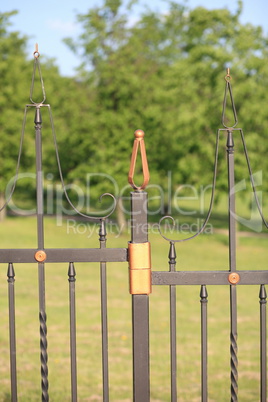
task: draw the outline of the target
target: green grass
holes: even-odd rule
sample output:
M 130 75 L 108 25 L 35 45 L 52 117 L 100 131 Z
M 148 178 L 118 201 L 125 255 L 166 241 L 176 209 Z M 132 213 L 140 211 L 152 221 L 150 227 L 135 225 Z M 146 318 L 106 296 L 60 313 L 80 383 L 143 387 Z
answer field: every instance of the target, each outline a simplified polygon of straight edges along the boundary
M 102 401 L 100 295 L 99 264 L 76 264 L 76 280 L 78 379 L 78 401 Z M 38 282 L 36 265 L 15 264 L 15 271 L 18 386 L 19 401 L 40 401 L 39 325 L 38 316 Z M 131 297 L 128 292 L 128 267 L 126 263 L 107 264 L 108 284 L 108 303 L 110 383 L 111 401 L 132 401 L 131 305 Z M 68 264 L 46 264 L 46 294 L 48 337 L 49 393 L 52 401 L 70 401 L 68 278 Z M 179 401 L 200 401 L 200 286 L 182 286 L 177 288 L 178 396 Z M 208 336 L 209 401 L 230 401 L 229 336 L 229 286 L 208 286 Z M 259 399 L 259 286 L 238 287 L 239 397 L 241 401 L 254 401 Z M 151 401 L 169 401 L 169 296 L 167 287 L 155 286 L 150 297 Z M 177 250 L 177 270 L 205 270 L 228 269 L 228 240 L 225 235 L 202 235 L 190 242 L 179 244 Z M 6 278 L 7 265 L 0 264 L 0 401 L 10 401 L 7 283 Z M 68 229 L 64 221 L 59 227 L 53 218 L 45 218 L 45 247 L 98 247 L 98 235 L 89 236 L 89 227 L 84 227 L 86 232 Z M 36 247 L 35 218 L 8 218 L 0 227 L 1 248 Z M 242 238 L 238 238 L 237 262 L 238 269 L 267 269 L 267 238 Z M 158 234 L 151 234 L 153 270 L 168 270 L 168 244 Z M 130 236 L 126 233 L 119 237 L 108 234 L 107 247 L 126 247 Z

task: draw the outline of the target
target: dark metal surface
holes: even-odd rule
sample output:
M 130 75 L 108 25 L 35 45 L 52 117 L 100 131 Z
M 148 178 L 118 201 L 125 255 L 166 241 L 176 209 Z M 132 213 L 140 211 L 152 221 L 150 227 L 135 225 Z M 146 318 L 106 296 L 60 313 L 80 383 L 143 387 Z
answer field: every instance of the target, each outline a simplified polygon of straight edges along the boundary
M 202 285 L 201 288 L 200 292 L 201 314 L 201 398 L 202 402 L 206 402 L 208 397 L 207 378 L 207 311 L 208 295 L 206 287 L 206 285 Z
M 179 271 L 175 272 L 157 271 L 152 271 L 152 281 L 153 285 L 201 285 L 205 283 L 207 285 L 228 285 L 230 284 L 228 279 L 230 271 Z M 245 270 L 243 271 L 238 271 L 240 276 L 240 280 L 236 286 L 245 285 L 253 285 L 268 284 L 268 271 L 254 270 L 255 271 Z
M 46 263 L 60 263 L 79 262 L 124 262 L 128 261 L 127 252 L 127 248 L 107 248 L 103 249 L 95 248 L 79 248 L 75 249 L 69 248 L 49 249 L 45 248 L 46 256 Z M 16 263 L 36 263 L 35 254 L 38 249 L 2 249 L 0 252 L 0 263 L 7 263 L 11 262 Z
M 260 308 L 260 398 L 261 402 L 267 402 L 267 326 L 266 321 L 267 307 L 267 295 L 266 290 L 264 285 L 261 285 L 260 290 L 259 296 Z
M 176 303 L 176 285 L 170 285 L 169 289 L 170 293 L 170 353 L 171 375 L 171 402 L 177 402 L 177 327 L 176 329 L 177 324 Z M 169 272 L 176 272 L 176 254 L 175 245 L 172 241 L 170 244 L 169 257 Z
M 103 386 L 103 402 L 109 402 L 109 375 L 108 352 L 108 321 L 107 317 L 108 313 L 107 298 L 107 286 L 106 263 L 101 261 L 100 266 L 100 273 L 101 295 L 101 315 L 102 337 L 102 364 Z M 106 225 L 105 220 L 102 220 L 100 224 L 99 236 L 100 246 L 102 250 L 106 248 Z
M 14 288 L 15 278 L 15 273 L 14 269 L 13 264 L 9 263 L 7 272 L 8 282 L 8 289 L 9 311 L 9 329 L 10 351 L 10 367 L 11 389 L 11 402 L 17 402 L 17 379 L 16 356 L 16 336 L 15 313 L 15 292 Z
M 70 346 L 71 368 L 71 386 L 72 402 L 77 402 L 77 366 L 76 343 L 76 306 L 75 289 L 76 273 L 75 268 L 72 262 L 69 265 L 68 273 L 69 287 L 69 299 L 70 321 Z
M 39 309 L 40 331 L 40 350 L 41 372 L 42 401 L 49 401 L 48 386 L 49 388 L 48 377 L 48 368 L 47 337 L 47 333 L 45 295 L 45 267 L 44 263 L 38 263 L 38 272 L 39 294 Z M 44 232 L 43 217 L 44 213 L 43 208 L 43 186 L 42 163 L 42 121 L 40 109 L 41 108 L 37 107 L 35 116 L 36 152 L 36 194 L 37 206 L 36 204 L 37 212 L 37 237 L 38 249 L 44 249 Z
M 226 86 L 223 106 L 222 123 L 227 129 L 227 142 L 226 147 L 227 155 L 228 177 L 228 199 L 229 231 L 229 268 L 230 272 L 236 272 L 236 230 L 235 207 L 235 187 L 234 164 L 234 143 L 232 130 L 237 123 L 236 111 L 232 94 L 229 78 L 226 77 Z M 237 294 L 236 285 L 230 285 L 230 339 L 231 369 L 231 401 L 236 402 L 238 398 L 238 372 L 237 368 L 238 364 L 237 351 Z M 235 122 L 232 127 L 226 127 L 224 122 L 225 118 L 225 108 L 228 93 L 230 95 L 233 113 L 234 114 Z

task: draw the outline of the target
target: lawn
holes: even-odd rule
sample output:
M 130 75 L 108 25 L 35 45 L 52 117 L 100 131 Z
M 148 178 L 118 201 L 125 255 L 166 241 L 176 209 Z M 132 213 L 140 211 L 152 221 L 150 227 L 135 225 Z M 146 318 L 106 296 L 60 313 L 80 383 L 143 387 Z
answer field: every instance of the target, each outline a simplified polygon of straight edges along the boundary
M 101 354 L 100 296 L 99 264 L 76 264 L 76 282 L 78 378 L 78 401 L 102 401 Z M 109 364 L 110 374 L 110 401 L 132 401 L 131 310 L 131 297 L 128 291 L 128 267 L 126 263 L 107 263 L 108 285 Z M 40 401 L 39 325 L 38 316 L 38 289 L 36 265 L 15 264 L 15 272 L 18 385 L 19 401 Z M 48 338 L 49 393 L 52 401 L 70 401 L 69 336 L 68 266 L 64 264 L 46 264 L 46 295 Z M 200 401 L 200 288 L 196 286 L 177 286 L 178 400 L 183 401 Z M 208 343 L 209 401 L 230 401 L 229 336 L 229 286 L 208 286 Z M 255 401 L 259 399 L 259 286 L 238 287 L 238 323 L 239 397 L 241 401 Z M 169 291 L 167 287 L 155 286 L 150 297 L 150 321 L 151 401 L 170 401 L 169 356 Z M 228 238 L 222 234 L 207 234 L 177 246 L 177 270 L 205 270 L 228 269 Z M 65 221 L 60 225 L 52 218 L 45 218 L 45 247 L 98 247 L 97 227 L 76 223 L 71 226 Z M 0 401 L 10 401 L 7 283 L 6 278 L 7 265 L 1 263 L 0 280 Z M 25 218 L 9 218 L 0 226 L 1 248 L 36 247 L 35 228 L 35 217 Z M 267 237 L 238 237 L 237 262 L 238 269 L 267 269 Z M 168 244 L 157 233 L 150 233 L 153 270 L 168 270 Z M 128 233 L 118 235 L 108 233 L 107 247 L 126 247 L 130 237 Z

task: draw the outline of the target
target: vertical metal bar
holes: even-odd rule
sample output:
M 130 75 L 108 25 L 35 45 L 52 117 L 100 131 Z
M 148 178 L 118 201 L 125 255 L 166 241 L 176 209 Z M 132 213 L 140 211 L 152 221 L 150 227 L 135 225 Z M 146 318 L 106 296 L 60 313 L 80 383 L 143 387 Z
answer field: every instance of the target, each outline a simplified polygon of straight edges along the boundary
M 76 277 L 75 279 L 76 273 L 75 268 L 72 262 L 69 265 L 68 275 L 69 285 L 69 295 L 70 317 L 70 342 L 71 364 L 71 386 L 72 402 L 77 402 L 77 372 L 76 337 L 76 314 L 75 291 L 75 285 Z
M 102 364 L 103 386 L 103 402 L 109 402 L 109 383 L 108 350 L 108 333 L 107 310 L 107 284 L 106 267 L 106 263 L 102 262 L 100 264 L 100 273 L 101 295 L 101 314 L 102 336 Z M 100 248 L 106 248 L 106 228 L 105 221 L 101 219 L 99 234 Z
M 267 402 L 267 336 L 266 315 L 267 293 L 264 285 L 261 285 L 260 288 L 259 299 L 260 297 L 260 374 L 260 398 L 261 402 Z
M 207 290 L 205 285 L 202 285 L 201 288 L 200 292 L 201 314 L 201 391 L 202 399 L 201 397 L 202 402 L 206 402 L 208 393 L 207 392 L 207 305 L 208 299 L 207 301 L 208 295 Z
M 149 295 L 132 295 L 132 327 L 133 349 L 133 402 L 149 402 L 150 398 L 149 356 Z M 147 193 L 143 191 L 138 191 L 134 192 L 131 192 L 131 243 L 142 243 L 148 241 L 147 214 Z
M 48 386 L 49 388 L 48 379 L 48 368 L 47 363 L 48 359 L 47 350 L 47 334 L 45 298 L 45 272 L 44 263 L 38 263 L 39 299 L 39 310 L 40 332 L 40 349 L 41 373 L 42 401 L 49 401 Z M 35 117 L 35 132 L 36 136 L 35 140 L 36 148 L 36 186 L 37 208 L 37 237 L 38 249 L 44 249 L 44 236 L 43 213 L 43 184 L 42 161 L 42 121 L 40 107 L 37 107 Z
M 170 285 L 170 356 L 171 362 L 170 360 L 171 368 L 171 402 L 177 402 L 177 357 L 176 326 L 176 285 Z M 169 257 L 169 268 L 170 272 L 176 272 L 176 254 L 175 245 L 172 241 L 170 244 Z
M 227 147 L 228 169 L 228 190 L 229 212 L 229 268 L 230 272 L 236 272 L 236 230 L 235 207 L 235 189 L 234 166 L 234 144 L 232 130 L 227 130 Z M 237 296 L 236 285 L 230 285 L 230 343 L 231 365 L 231 401 L 236 402 L 238 399 L 238 373 L 237 368 L 238 364 L 237 353 Z
M 17 402 L 17 380 L 16 357 L 16 342 L 15 319 L 15 293 L 14 291 L 15 273 L 12 263 L 9 263 L 7 272 L 8 282 L 8 289 L 9 311 L 9 328 L 10 350 L 10 365 L 11 387 L 11 402 Z

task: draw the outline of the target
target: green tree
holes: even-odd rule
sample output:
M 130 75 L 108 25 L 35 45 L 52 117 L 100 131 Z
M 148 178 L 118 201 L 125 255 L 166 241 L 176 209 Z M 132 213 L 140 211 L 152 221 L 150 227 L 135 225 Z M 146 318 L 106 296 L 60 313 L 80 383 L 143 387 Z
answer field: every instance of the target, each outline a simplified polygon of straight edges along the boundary
M 26 95 L 28 91 L 26 83 L 29 78 L 29 64 L 26 60 L 25 51 L 27 40 L 26 36 L 22 36 L 17 32 L 9 32 L 8 28 L 10 24 L 9 19 L 15 12 L 0 13 L 0 51 L 1 55 L 0 70 L 1 91 L 0 98 L 0 129 L 1 133 L 0 150 L 0 205 L 4 205 L 4 194 L 7 183 L 15 174 L 20 138 L 22 115 L 22 105 L 26 103 Z M 32 154 L 26 150 L 31 148 L 26 146 L 23 151 L 22 161 L 26 168 L 32 161 Z
M 6 196 L 6 189 L 10 187 L 9 183 L 13 180 L 16 170 L 22 128 L 23 116 L 25 105 L 30 103 L 30 91 L 33 67 L 33 57 L 30 61 L 26 54 L 27 37 L 21 36 L 19 32 L 13 32 L 10 28 L 10 18 L 17 12 L 0 13 L 0 51 L 1 55 L 0 70 L 1 89 L 0 100 L 0 128 L 1 132 L 0 151 L 0 207 L 4 205 Z M 88 106 L 91 102 L 91 96 L 82 83 L 71 78 L 61 77 L 58 70 L 53 61 L 42 56 L 42 48 L 41 51 L 40 64 L 44 81 L 46 96 L 46 103 L 51 104 L 59 145 L 59 149 L 64 175 L 72 179 L 72 170 L 79 164 L 80 158 L 76 150 L 83 136 L 88 132 L 87 120 Z M 48 173 L 52 173 L 56 181 L 60 178 L 56 162 L 55 151 L 50 124 L 48 109 L 44 107 L 41 112 L 43 120 L 43 157 L 45 186 Z M 34 118 L 34 108 L 29 108 L 27 114 L 25 132 L 19 173 L 35 172 Z M 13 197 L 17 206 L 22 207 L 33 208 L 33 201 L 35 197 L 35 180 L 31 179 L 18 180 L 17 187 Z M 34 89 L 33 100 L 37 102 L 43 99 L 41 91 L 40 79 L 37 68 Z M 4 212 L 0 215 L 4 218 Z
M 268 120 L 265 114 L 264 102 L 266 98 L 265 89 L 268 80 L 267 53 L 267 39 L 261 28 L 239 22 L 243 2 L 238 2 L 237 12 L 233 13 L 227 9 L 208 10 L 202 7 L 191 9 L 175 2 L 169 2 L 169 12 L 161 14 L 147 7 L 134 24 L 130 23 L 128 14 L 121 0 L 106 0 L 101 7 L 91 8 L 87 14 L 77 16 L 84 30 L 77 42 L 66 38 L 66 43 L 82 57 L 81 77 L 95 95 L 91 111 L 92 120 L 89 124 L 90 135 L 81 139 L 80 154 L 86 153 L 89 141 L 94 143 L 95 149 L 90 158 L 79 164 L 73 173 L 82 175 L 89 170 L 107 172 L 117 180 L 121 187 L 125 184 L 129 163 L 127 156 L 131 147 L 132 133 L 137 127 L 145 130 L 152 184 L 158 184 L 165 188 L 168 170 L 172 172 L 174 186 L 187 183 L 201 185 L 211 184 L 216 130 L 221 127 L 221 112 L 225 81 L 226 67 L 231 67 L 236 105 L 240 123 L 247 135 L 247 140 L 254 168 L 267 169 L 267 159 L 263 157 L 262 166 L 258 165 L 261 156 L 266 154 L 268 145 L 262 139 L 268 127 Z M 244 158 L 237 156 L 237 181 L 246 177 Z M 225 169 L 224 151 L 226 139 L 222 133 L 221 138 L 219 172 Z M 217 184 L 220 189 L 227 188 L 224 174 Z M 235 143 L 240 142 L 238 135 Z

